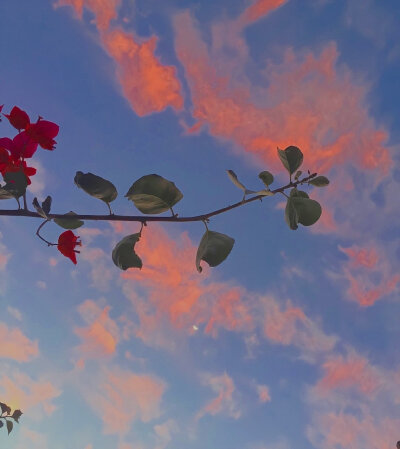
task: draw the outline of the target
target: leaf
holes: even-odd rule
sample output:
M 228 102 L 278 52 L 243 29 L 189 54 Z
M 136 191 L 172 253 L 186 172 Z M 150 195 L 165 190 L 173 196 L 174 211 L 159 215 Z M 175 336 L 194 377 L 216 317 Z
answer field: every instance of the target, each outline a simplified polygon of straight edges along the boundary
M 268 196 L 272 196 L 276 194 L 270 190 L 266 189 L 264 189 L 256 192 L 253 192 L 257 195 Z
M 320 205 L 317 201 L 311 199 L 305 198 L 296 197 L 292 199 L 296 210 L 298 215 L 298 222 L 305 226 L 310 226 L 317 222 L 320 217 L 322 213 L 322 209 Z
M 81 220 L 73 218 L 76 214 L 75 212 L 71 211 L 67 213 L 62 216 L 67 217 L 65 218 L 55 218 L 54 221 L 56 224 L 65 229 L 70 229 L 70 230 L 79 228 L 80 227 L 85 223 Z M 70 217 L 72 218 L 67 218 Z
M 13 197 L 18 198 L 24 194 L 26 190 L 28 184 L 26 176 L 21 170 L 17 172 L 6 172 L 3 176 L 4 180 L 6 181 L 6 185 L 2 187 L 2 189 L 8 191 Z
M 0 404 L 1 414 L 5 414 L 9 415 L 11 413 L 11 409 L 7 404 L 0 402 Z
M 126 197 L 133 202 L 139 211 L 145 214 L 158 214 L 168 210 L 183 198 L 183 195 L 174 183 L 156 174 L 150 174 L 142 177 L 133 183 L 125 196 Z
M 303 172 L 299 170 L 299 171 L 296 172 L 295 176 L 295 180 L 298 180 L 302 173 Z
M 309 198 L 309 195 L 304 191 L 298 190 L 297 188 L 293 188 L 290 193 L 290 197 L 294 197 Z
M 118 193 L 114 185 L 109 181 L 99 176 L 93 174 L 89 172 L 88 173 L 84 173 L 80 171 L 77 171 L 74 180 L 75 184 L 80 188 L 90 195 L 103 201 L 109 203 L 115 200 L 118 194 Z
M 281 161 L 284 166 L 288 171 L 292 175 L 301 165 L 303 161 L 303 155 L 301 151 L 298 147 L 293 146 L 289 146 L 284 150 L 280 150 L 278 147 L 278 154 Z
M 51 209 L 52 200 L 51 196 L 47 196 L 45 200 L 42 203 L 42 209 L 46 215 L 49 214 L 49 213 Z
M 274 182 L 274 177 L 270 172 L 266 171 L 262 171 L 259 175 L 259 177 L 262 181 L 267 187 Z
M 142 262 L 138 255 L 135 253 L 134 248 L 135 244 L 140 240 L 141 234 L 140 233 L 136 233 L 125 237 L 115 246 L 112 252 L 112 258 L 115 265 L 119 268 L 123 270 L 127 270 L 129 268 L 142 268 Z
M 0 200 L 10 199 L 14 198 L 14 195 L 4 188 L 6 186 L 1 187 L 0 185 Z
M 309 185 L 310 184 L 317 187 L 324 187 L 330 184 L 329 179 L 324 176 L 317 176 L 317 177 L 309 181 Z
M 200 265 L 201 259 L 208 263 L 210 267 L 215 267 L 224 261 L 232 250 L 235 240 L 227 235 L 213 231 L 207 230 L 200 241 L 196 256 L 196 265 L 198 272 L 202 272 L 202 268 Z
M 12 415 L 12 418 L 18 423 L 19 423 L 19 419 L 23 413 L 22 413 L 20 409 L 19 411 L 18 408 L 16 411 L 15 409 Z
M 2 420 L 0 420 L 0 428 L 4 427 L 2 426 L 4 425 Z
M 36 197 L 35 197 L 33 201 L 32 200 L 32 204 L 36 210 L 39 215 L 46 219 L 48 218 L 46 213 L 44 211 L 42 207 L 40 206 L 38 201 Z
M 227 173 L 232 183 L 240 189 L 244 191 L 245 195 L 255 193 L 254 191 L 248 189 L 239 181 L 237 176 L 233 170 L 227 170 Z
M 8 434 L 9 435 L 13 429 L 13 422 L 8 420 L 6 420 L 6 423 Z
M 293 200 L 294 199 L 289 197 L 286 204 L 285 211 L 285 220 L 291 230 L 297 230 L 298 226 L 298 214 L 294 204 Z

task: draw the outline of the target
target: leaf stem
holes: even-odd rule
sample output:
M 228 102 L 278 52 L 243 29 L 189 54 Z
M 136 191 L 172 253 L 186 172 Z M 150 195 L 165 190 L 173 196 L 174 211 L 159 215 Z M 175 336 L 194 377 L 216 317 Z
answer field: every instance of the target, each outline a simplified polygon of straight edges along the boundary
M 57 244 L 56 243 L 52 243 L 48 241 L 40 235 L 40 231 L 43 226 L 48 222 L 52 220 L 50 220 L 46 219 L 45 221 L 41 223 L 36 232 L 36 235 L 50 247 L 51 246 L 57 246 Z

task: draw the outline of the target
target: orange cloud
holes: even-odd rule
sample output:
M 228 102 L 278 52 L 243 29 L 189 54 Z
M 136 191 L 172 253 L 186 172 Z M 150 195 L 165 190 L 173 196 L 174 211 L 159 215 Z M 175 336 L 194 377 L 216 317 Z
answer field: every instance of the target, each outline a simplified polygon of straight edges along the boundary
M 392 293 L 397 289 L 400 282 L 400 274 L 395 273 L 386 255 L 386 251 L 381 250 L 376 247 L 369 247 L 363 248 L 359 246 L 354 246 L 347 248 L 338 248 L 350 258 L 343 264 L 343 276 L 349 282 L 349 286 L 347 290 L 347 297 L 351 300 L 358 302 L 361 306 L 366 307 L 374 305 L 379 300 Z M 378 283 L 375 279 L 379 279 Z
M 22 331 L 18 328 L 10 328 L 5 324 L 0 322 L 0 341 L 2 342 L 0 345 L 0 358 L 7 358 L 15 360 L 19 362 L 28 362 L 39 355 L 38 342 L 36 341 L 32 341 L 22 333 Z
M 243 12 L 239 19 L 239 22 L 244 25 L 247 25 L 251 23 L 256 21 L 265 16 L 274 10 L 284 5 L 288 0 L 257 0 Z
M 183 106 L 183 98 L 181 94 L 181 85 L 178 79 L 175 67 L 162 64 L 156 55 L 157 37 L 153 36 L 146 40 L 142 40 L 118 27 L 110 27 L 110 21 L 118 17 L 118 9 L 120 5 L 120 0 L 60 0 L 56 6 L 62 6 L 67 5 L 72 7 L 81 20 L 84 6 L 94 14 L 100 38 L 101 45 L 113 60 L 116 66 L 116 75 L 122 89 L 123 94 L 137 115 L 144 116 L 156 112 L 160 112 L 169 107 L 179 111 Z
M 12 374 L 3 374 L 0 378 L 0 388 L 2 401 L 7 403 L 13 409 L 20 409 L 27 413 L 34 408 L 36 416 L 40 416 L 42 412 L 47 415 L 51 415 L 56 408 L 52 401 L 61 394 L 61 391 L 50 382 L 45 380 L 40 380 L 36 381 L 25 374 L 14 370 Z
M 87 358 L 99 358 L 111 356 L 115 353 L 117 345 L 119 341 L 119 331 L 118 326 L 114 320 L 109 315 L 110 307 L 108 306 L 103 308 L 98 305 L 92 300 L 87 300 L 78 307 L 79 312 L 88 325 L 87 327 L 79 328 L 74 328 L 75 333 L 82 339 L 82 343 L 76 349 L 80 357 Z
M 380 384 L 378 373 L 369 364 L 367 359 L 356 354 L 352 354 L 345 358 L 341 356 L 331 357 L 322 365 L 325 372 L 324 377 L 320 380 L 316 386 L 317 390 L 322 394 L 333 389 L 355 388 L 361 393 L 369 395 L 376 391 Z
M 196 418 L 197 420 L 202 418 L 206 414 L 214 415 L 223 413 L 237 420 L 242 415 L 234 399 L 235 386 L 231 377 L 225 373 L 219 376 L 205 375 L 203 377 L 203 384 L 209 386 L 217 395 L 214 399 L 209 402 L 197 413 Z
M 82 20 L 84 7 L 94 13 L 96 25 L 99 30 L 105 30 L 109 28 L 110 22 L 118 17 L 118 9 L 121 3 L 121 0 L 59 0 L 54 6 L 57 8 L 63 6 L 71 6 L 79 19 Z
M 337 67 L 338 50 L 334 44 L 329 44 L 318 56 L 309 51 L 297 56 L 291 48 L 285 52 L 282 63 L 268 64 L 264 72 L 266 88 L 252 88 L 252 83 L 243 72 L 249 53 L 243 48 L 232 58 L 223 48 L 231 48 L 230 40 L 240 41 L 242 48 L 246 44 L 237 36 L 233 38 L 231 33 L 224 33 L 227 40 L 224 47 L 220 41 L 221 33 L 217 33 L 218 41 L 212 42 L 210 50 L 202 39 L 194 21 L 188 12 L 175 16 L 176 49 L 178 57 L 183 66 L 191 92 L 194 118 L 200 123 L 207 126 L 210 133 L 214 136 L 232 141 L 270 166 L 280 167 L 276 153 L 276 146 L 282 148 L 294 144 L 300 147 L 305 155 L 306 164 L 311 170 L 326 171 L 335 165 L 352 162 L 363 168 L 386 172 L 391 164 L 390 152 L 383 146 L 387 138 L 386 132 L 376 127 L 364 106 L 365 88 L 353 82 L 349 73 L 344 67 Z M 222 23 L 221 27 L 229 29 L 230 24 Z
M 160 410 L 161 400 L 166 387 L 165 383 L 161 380 L 151 375 L 137 374 L 116 368 L 113 368 L 102 373 L 99 380 L 92 379 L 93 385 L 86 387 L 81 391 L 96 414 L 99 415 L 103 422 L 103 429 L 105 434 L 124 434 L 128 432 L 133 422 L 137 420 L 147 423 L 159 417 L 161 412 Z

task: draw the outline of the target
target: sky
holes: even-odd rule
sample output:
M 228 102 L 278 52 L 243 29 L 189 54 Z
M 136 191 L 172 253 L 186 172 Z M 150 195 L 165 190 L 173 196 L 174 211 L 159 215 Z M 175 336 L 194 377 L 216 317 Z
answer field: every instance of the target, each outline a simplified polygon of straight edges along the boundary
M 75 186 L 75 171 L 94 173 L 112 181 L 120 194 L 113 204 L 114 213 L 137 215 L 136 207 L 123 196 L 136 179 L 154 172 L 174 182 L 185 196 L 175 209 L 179 216 L 199 215 L 241 200 L 243 194 L 231 182 L 225 170 L 232 169 L 249 189 L 262 189 L 258 174 L 267 169 L 276 177 L 271 188 L 286 184 L 289 178 L 277 155 L 276 147 L 298 146 L 304 154 L 303 168 L 329 177 L 328 188 L 305 188 L 324 208 L 316 225 L 291 231 L 284 221 L 284 196 L 272 196 L 212 218 L 208 228 L 236 239 L 231 253 L 222 265 L 197 272 L 194 258 L 205 227 L 200 223 L 149 223 L 136 247 L 144 268 L 121 271 L 111 262 L 112 247 L 126 235 L 140 231 L 139 223 L 87 222 L 75 232 L 83 242 L 77 265 L 35 237 L 39 219 L 10 217 L 0 218 L 0 401 L 24 411 L 11 436 L 0 430 L 0 449 L 393 449 L 400 438 L 400 262 L 400 155 L 400 3 L 396 0 L 167 0 L 5 0 L 0 3 L 0 102 L 7 113 L 17 104 L 35 120 L 39 115 L 61 126 L 55 151 L 38 150 L 31 162 L 38 169 L 28 190 L 28 201 L 53 196 L 52 212 L 106 214 L 106 206 Z M 51 241 L 56 241 L 62 229 L 50 222 L 42 232 Z M 16 135 L 6 118 L 2 118 L 0 137 Z M 16 206 L 11 199 L 0 204 L 4 210 Z

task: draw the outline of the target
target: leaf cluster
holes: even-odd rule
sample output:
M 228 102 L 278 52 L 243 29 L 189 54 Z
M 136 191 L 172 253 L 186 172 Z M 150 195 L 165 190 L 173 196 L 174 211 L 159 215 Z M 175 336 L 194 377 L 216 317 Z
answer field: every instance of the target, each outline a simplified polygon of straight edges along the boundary
M 12 412 L 12 409 L 7 404 L 0 402 L 0 428 L 4 427 L 4 423 L 5 424 L 8 434 L 8 435 L 12 432 L 14 425 L 13 421 L 19 424 L 19 420 L 23 413 L 22 414 L 21 410 L 17 409 Z

